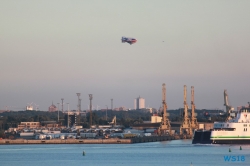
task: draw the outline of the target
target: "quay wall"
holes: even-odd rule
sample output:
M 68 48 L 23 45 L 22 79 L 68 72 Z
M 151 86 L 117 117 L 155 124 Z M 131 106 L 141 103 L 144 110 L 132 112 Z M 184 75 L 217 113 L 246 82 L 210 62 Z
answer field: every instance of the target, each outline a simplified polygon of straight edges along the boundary
M 62 139 L 42 140 L 37 140 L 17 139 L 4 139 L 0 140 L 0 145 L 20 144 L 128 144 L 139 143 L 152 142 L 169 141 L 179 139 L 184 139 L 178 136 L 148 136 L 146 137 L 139 137 L 127 139 L 110 138 L 108 139 L 68 139 L 62 140 Z
M 0 140 L 0 145 L 6 144 L 4 145 L 11 144 L 130 144 L 131 142 L 131 140 L 129 139 L 67 139 L 63 140 L 61 139 L 43 140 L 35 140 L 17 139 L 12 139 L 14 140 L 6 139 L 2 139 L 4 140 Z
M 167 141 L 179 139 L 181 137 L 173 136 L 151 136 L 149 137 L 138 137 L 131 139 L 131 143 L 137 143 L 152 142 L 156 142 Z

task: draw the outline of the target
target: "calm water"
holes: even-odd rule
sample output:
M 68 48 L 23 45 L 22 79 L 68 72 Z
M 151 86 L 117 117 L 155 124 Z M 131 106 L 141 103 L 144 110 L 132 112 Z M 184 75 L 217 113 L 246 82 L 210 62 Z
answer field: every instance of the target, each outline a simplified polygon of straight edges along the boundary
M 193 166 L 224 166 L 233 165 L 237 166 L 239 165 L 250 166 L 250 146 L 242 145 L 242 150 L 240 150 L 240 145 L 231 146 L 227 145 L 192 145 L 190 140 L 181 141 L 183 140 L 176 140 L 172 141 L 160 142 L 118 145 L 112 144 L 113 145 L 85 144 L 79 144 L 71 145 L 67 144 L 45 145 L 0 145 L 0 166 L 75 166 L 118 166 L 122 165 L 127 166 L 172 166 L 190 166 L 192 161 Z M 227 155 L 236 156 L 244 156 L 246 161 L 225 162 L 223 157 Z M 85 151 L 86 155 L 82 155 L 83 150 Z M 228 151 L 230 147 L 231 152 Z

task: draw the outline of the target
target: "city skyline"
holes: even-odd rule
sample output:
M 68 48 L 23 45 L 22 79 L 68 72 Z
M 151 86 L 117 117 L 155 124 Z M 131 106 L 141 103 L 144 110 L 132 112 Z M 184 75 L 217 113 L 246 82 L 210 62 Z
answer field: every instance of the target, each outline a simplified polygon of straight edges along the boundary
M 55 106 L 57 110 L 58 107 L 60 112 L 61 110 L 62 112 L 62 103 L 61 101 L 54 104 L 53 100 L 51 104 L 46 107 L 48 108 L 44 110 L 40 109 L 39 105 L 36 103 L 32 103 L 34 102 L 27 103 L 27 105 L 23 107 L 9 106 L 5 106 L 5 108 L 0 110 L 17 111 L 30 110 L 37 111 L 35 110 L 44 111 L 50 111 L 48 110 L 52 107 L 50 106 Z M 128 107 L 124 105 L 118 105 L 113 106 L 113 108 L 114 110 L 119 108 L 122 107 L 132 110 L 147 108 L 161 109 L 162 107 L 162 103 L 158 106 L 160 107 L 151 107 L 148 105 L 146 105 L 145 98 L 144 98 L 139 95 L 139 97 L 133 99 L 133 107 Z M 114 99 L 113 98 L 112 102 L 103 106 L 101 106 L 97 104 L 92 104 L 92 110 L 102 110 L 111 109 L 112 104 L 114 105 L 114 102 L 113 104 Z M 68 109 L 72 111 L 73 110 L 78 110 L 78 99 L 77 97 L 76 105 L 70 105 L 70 103 L 66 101 L 64 102 L 63 103 L 64 112 L 68 110 Z M 82 111 L 85 110 L 89 110 L 89 101 L 84 102 L 86 103 L 80 103 L 85 107 L 80 110 Z M 196 108 L 199 109 L 214 109 L 223 110 L 225 109 L 223 104 L 223 107 L 219 108 Z M 176 109 L 183 108 L 183 105 L 179 106 L 181 107 L 171 108 L 168 110 L 174 110 Z M 248 102 L 247 104 L 235 107 L 234 107 L 237 111 L 237 107 L 246 106 L 250 105 L 249 104 Z M 191 102 L 187 104 L 191 106 Z M 82 100 L 81 97 L 80 100 Z M 139 107 L 137 108 L 134 107 Z
M 119 1 L 113 0 L 73 1 L 57 0 L 36 2 L 29 0 L 22 1 L 0 1 L 0 18 L 1 22 L 0 33 L 0 64 L 1 68 L 0 77 L 1 84 L 0 89 L 0 110 L 5 110 L 6 106 L 14 108 L 26 107 L 28 103 L 36 103 L 41 110 L 47 110 L 51 102 L 60 103 L 62 97 L 72 110 L 77 108 L 77 98 L 76 93 L 81 93 L 82 109 L 86 109 L 89 102 L 88 94 L 93 94 L 93 104 L 105 108 L 106 104 L 110 107 L 110 98 L 114 99 L 114 107 L 123 106 L 133 109 L 133 101 L 135 97 L 140 95 L 147 100 L 146 107 L 159 108 L 162 104 L 162 84 L 166 83 L 166 101 L 169 109 L 175 109 L 183 107 L 183 86 L 187 85 L 187 102 L 190 103 L 191 97 L 191 86 L 194 86 L 195 106 L 199 109 L 224 109 L 223 90 L 227 89 L 230 104 L 235 108 L 238 106 L 247 105 L 250 99 L 250 91 L 249 86 L 250 82 L 248 69 L 250 58 L 250 24 L 249 20 L 250 16 L 250 1 L 245 0 L 239 1 L 222 0 L 200 1 L 160 0 L 154 1 L 136 0 Z M 122 36 L 135 38 L 137 42 L 132 45 L 121 41 Z

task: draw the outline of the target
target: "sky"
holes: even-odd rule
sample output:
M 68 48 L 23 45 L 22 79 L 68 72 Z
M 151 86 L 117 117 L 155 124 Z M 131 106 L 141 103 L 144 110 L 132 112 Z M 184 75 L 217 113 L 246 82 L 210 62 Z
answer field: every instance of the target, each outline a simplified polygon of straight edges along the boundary
M 250 101 L 250 75 L 249 71 L 250 53 L 250 1 L 246 0 L 237 1 L 231 0 L 213 0 L 207 1 L 191 0 L 187 1 L 183 0 L 128 0 L 124 1 L 110 0 L 76 0 L 72 1 L 60 0 L 46 0 L 42 1 L 24 0 L 2 0 L 0 4 L 0 19 L 1 23 L 0 30 L 0 110 L 10 109 L 15 111 L 24 109 L 30 103 L 35 103 L 39 110 L 47 111 L 52 102 L 56 105 L 64 98 L 65 110 L 69 104 L 69 109 L 77 109 L 77 93 L 81 93 L 82 109 L 87 109 L 89 104 L 89 94 L 93 94 L 93 102 L 94 108 L 111 108 L 111 99 L 113 99 L 113 107 L 119 107 L 134 108 L 134 99 L 140 96 L 145 99 L 146 107 L 159 108 L 162 104 L 162 84 L 166 83 L 166 101 L 169 109 L 178 109 L 183 107 L 183 95 L 184 85 L 187 85 L 187 101 L 190 106 L 191 94 L 191 86 L 194 86 L 195 104 L 197 109 L 224 109 L 223 91 L 227 90 L 230 104 L 234 107 L 245 105 Z M 127 43 L 121 43 L 121 36 L 137 38 L 137 43 L 131 45 Z

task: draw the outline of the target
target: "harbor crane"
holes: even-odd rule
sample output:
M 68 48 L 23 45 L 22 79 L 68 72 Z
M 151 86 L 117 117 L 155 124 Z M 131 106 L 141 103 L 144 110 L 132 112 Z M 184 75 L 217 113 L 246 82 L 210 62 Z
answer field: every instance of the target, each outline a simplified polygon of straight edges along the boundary
M 170 120 L 169 122 L 167 111 L 166 96 L 166 90 L 165 83 L 163 83 L 162 86 L 162 99 L 163 111 L 163 115 L 160 126 L 158 129 L 158 134 L 161 135 L 167 134 L 168 131 L 170 136 L 172 134 L 171 131 Z
M 111 120 L 113 121 L 108 124 L 111 124 L 114 128 L 116 125 L 116 116 L 113 116 L 115 117 Z
M 186 85 L 184 85 L 184 116 L 183 121 L 180 128 L 180 135 L 183 135 L 184 134 L 183 130 L 184 130 L 188 133 L 185 134 L 190 135 L 192 135 L 193 134 L 190 122 L 190 119 L 188 115 L 188 106 L 186 98 L 187 89 L 186 91 Z
M 226 121 L 228 121 L 232 119 L 231 114 L 234 109 L 230 104 L 229 106 L 228 97 L 227 90 L 224 90 L 224 105 L 226 108 L 226 114 L 227 116 Z
M 191 86 L 191 128 L 194 129 L 198 129 L 199 127 L 196 116 L 195 109 L 196 108 L 194 102 L 194 88 L 195 87 Z

